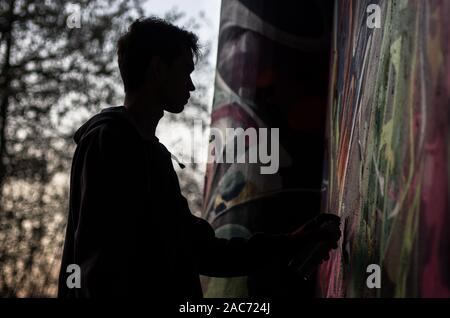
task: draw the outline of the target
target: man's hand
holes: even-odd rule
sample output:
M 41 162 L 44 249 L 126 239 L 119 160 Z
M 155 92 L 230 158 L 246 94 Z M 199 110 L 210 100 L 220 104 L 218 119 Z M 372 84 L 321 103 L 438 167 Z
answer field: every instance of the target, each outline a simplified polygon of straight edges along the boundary
M 289 234 L 294 249 L 301 253 L 291 262 L 293 266 L 299 268 L 306 275 L 305 271 L 308 272 L 324 261 L 329 260 L 329 253 L 331 249 L 336 249 L 341 235 L 340 226 L 340 219 L 338 216 L 331 214 L 321 214 L 316 217 L 296 230 Z
M 331 214 L 319 214 L 318 216 L 309 221 L 305 224 L 296 230 L 289 234 L 293 241 L 297 241 L 300 243 L 307 241 L 315 242 L 328 241 L 335 249 L 337 246 L 337 242 L 341 235 L 339 226 L 340 224 L 340 219 L 337 215 Z

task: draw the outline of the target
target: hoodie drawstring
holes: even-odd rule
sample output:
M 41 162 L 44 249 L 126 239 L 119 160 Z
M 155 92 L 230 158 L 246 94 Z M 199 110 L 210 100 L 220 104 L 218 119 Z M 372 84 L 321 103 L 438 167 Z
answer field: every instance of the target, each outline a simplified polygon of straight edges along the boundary
M 177 162 L 180 168 L 183 169 L 185 168 L 185 165 L 179 161 L 177 157 L 171 153 L 170 154 L 172 158 L 173 159 Z

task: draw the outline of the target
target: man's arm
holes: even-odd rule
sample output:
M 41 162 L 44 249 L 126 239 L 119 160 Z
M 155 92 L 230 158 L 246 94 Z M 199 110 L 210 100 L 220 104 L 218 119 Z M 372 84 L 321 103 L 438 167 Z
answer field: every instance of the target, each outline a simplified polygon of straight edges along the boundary
M 262 233 L 257 233 L 248 239 L 240 237 L 236 237 L 228 239 L 222 238 L 217 238 L 213 229 L 206 220 L 194 216 L 193 224 L 196 240 L 195 240 L 199 270 L 202 275 L 218 277 L 225 277 L 244 276 L 257 269 L 265 263 L 276 260 L 283 263 L 287 263 L 291 255 L 291 242 L 288 235 L 283 234 L 277 235 L 273 235 Z
M 313 260 L 317 265 L 328 257 L 329 250 L 336 248 L 340 235 L 338 216 L 327 214 L 322 214 L 317 217 L 292 233 L 286 234 L 276 234 L 257 233 L 248 239 L 236 237 L 231 239 L 217 238 L 211 225 L 205 220 L 192 215 L 192 234 L 194 238 L 194 245 L 200 274 L 217 277 L 225 277 L 244 276 L 269 263 L 287 264 L 295 254 L 320 242 L 326 242 L 327 248 L 318 255 L 315 255 Z M 334 225 L 330 228 L 322 229 L 322 225 L 331 221 Z

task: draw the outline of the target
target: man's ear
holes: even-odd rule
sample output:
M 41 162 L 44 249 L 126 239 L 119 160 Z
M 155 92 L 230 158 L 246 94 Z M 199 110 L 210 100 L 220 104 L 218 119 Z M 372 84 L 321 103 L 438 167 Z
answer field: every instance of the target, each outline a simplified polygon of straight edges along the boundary
M 152 78 L 156 81 L 159 82 L 165 79 L 165 78 L 167 71 L 167 65 L 164 60 L 162 60 L 160 56 L 156 56 L 151 59 L 147 74 L 148 78 Z

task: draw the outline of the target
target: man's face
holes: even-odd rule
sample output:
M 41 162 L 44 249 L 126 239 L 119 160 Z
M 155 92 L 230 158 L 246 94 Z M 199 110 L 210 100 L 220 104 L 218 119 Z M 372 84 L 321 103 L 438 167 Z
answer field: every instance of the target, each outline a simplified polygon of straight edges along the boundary
M 163 103 L 163 109 L 171 113 L 178 113 L 182 112 L 190 97 L 190 92 L 196 90 L 191 79 L 191 74 L 194 69 L 193 57 L 192 52 L 188 49 L 184 49 L 181 54 L 170 63 L 167 64 L 166 73 L 162 80 L 160 87 L 161 91 L 161 99 Z

